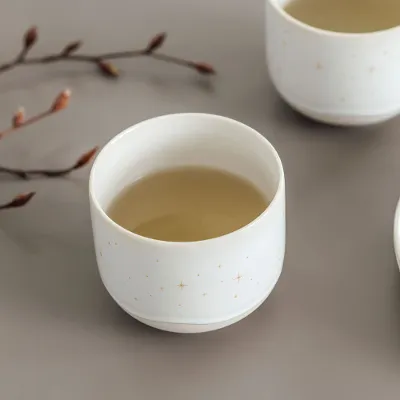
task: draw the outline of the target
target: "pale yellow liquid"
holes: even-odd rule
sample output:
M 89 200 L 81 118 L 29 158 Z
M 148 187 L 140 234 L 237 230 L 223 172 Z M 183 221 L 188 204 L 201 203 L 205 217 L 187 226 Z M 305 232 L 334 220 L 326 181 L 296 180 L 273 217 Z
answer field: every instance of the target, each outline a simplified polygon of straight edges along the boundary
M 400 0 L 293 0 L 284 7 L 286 12 L 296 19 L 311 26 L 318 28 L 337 32 L 358 33 L 372 32 L 391 28 L 400 25 Z
M 268 207 L 268 202 L 261 192 L 249 182 L 235 175 L 214 169 L 201 167 L 182 167 L 184 168 L 166 170 L 146 176 L 123 190 L 114 200 L 108 210 L 109 217 L 125 229 L 146 237 L 165 241 L 178 242 L 199 241 L 217 237 L 234 231 L 246 225 L 259 216 Z

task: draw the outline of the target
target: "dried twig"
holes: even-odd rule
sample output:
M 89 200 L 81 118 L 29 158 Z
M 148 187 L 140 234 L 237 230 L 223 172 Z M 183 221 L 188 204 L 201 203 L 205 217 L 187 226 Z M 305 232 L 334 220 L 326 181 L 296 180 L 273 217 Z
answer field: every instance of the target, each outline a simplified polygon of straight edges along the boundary
M 40 176 L 52 178 L 55 177 L 59 177 L 67 175 L 73 171 L 81 168 L 88 164 L 92 159 L 96 153 L 98 148 L 95 147 L 82 155 L 74 164 L 66 168 L 54 169 L 22 169 L 12 168 L 0 166 L 0 173 L 6 173 L 24 179 L 28 179 L 35 176 Z
M 85 62 L 94 64 L 100 72 L 109 77 L 116 78 L 120 75 L 118 68 L 109 60 L 117 59 L 145 57 L 190 68 L 203 75 L 210 75 L 215 74 L 215 70 L 210 64 L 202 62 L 197 62 L 156 52 L 162 47 L 166 40 L 166 33 L 160 33 L 154 36 L 149 42 L 146 47 L 140 49 L 105 53 L 96 55 L 80 54 L 75 54 L 82 46 L 82 41 L 75 41 L 68 44 L 59 52 L 41 57 L 27 57 L 28 53 L 38 40 L 38 31 L 36 27 L 32 27 L 24 35 L 22 51 L 11 61 L 0 65 L 0 74 L 19 66 L 37 64 L 45 64 L 63 61 Z
M 35 26 L 26 31 L 23 37 L 21 50 L 14 59 L 0 66 L 0 74 L 20 66 L 54 63 L 62 61 L 82 62 L 94 64 L 102 74 L 108 77 L 117 78 L 120 74 L 118 69 L 110 60 L 129 58 L 146 57 L 160 61 L 190 68 L 203 75 L 215 75 L 215 69 L 208 63 L 191 61 L 186 59 L 159 53 L 158 51 L 164 44 L 167 37 L 166 33 L 159 33 L 152 38 L 144 48 L 133 50 L 106 53 L 94 55 L 82 54 L 76 54 L 82 46 L 82 41 L 74 41 L 69 43 L 57 53 L 39 57 L 28 57 L 29 53 L 38 40 L 38 31 Z M 27 179 L 34 176 L 55 177 L 64 176 L 75 170 L 83 167 L 89 163 L 95 155 L 97 148 L 93 148 L 81 156 L 72 166 L 60 169 L 23 169 L 0 166 L 0 173 L 10 174 L 18 178 Z M 56 98 L 51 107 L 43 112 L 26 119 L 24 109 L 19 109 L 13 117 L 11 127 L 0 132 L 0 139 L 21 128 L 39 121 L 67 107 L 70 95 L 69 91 L 65 90 Z M 31 192 L 17 196 L 11 201 L 0 206 L 0 210 L 15 208 L 24 206 L 31 200 L 35 193 Z
M 98 148 L 96 147 L 83 154 L 74 164 L 66 168 L 58 169 L 20 169 L 0 166 L 0 174 L 3 173 L 9 174 L 24 179 L 28 179 L 35 176 L 56 177 L 65 176 L 73 171 L 81 168 L 88 164 L 93 158 Z M 12 119 L 12 126 L 0 132 L 0 139 L 1 139 L 17 130 L 40 120 L 66 108 L 68 105 L 71 92 L 68 90 L 63 90 L 55 99 L 49 109 L 42 112 L 29 118 L 25 118 L 25 114 L 23 109 L 19 109 L 14 115 Z M 11 201 L 0 206 L 0 210 L 21 207 L 27 204 L 32 198 L 34 194 L 33 192 L 26 194 L 17 196 Z

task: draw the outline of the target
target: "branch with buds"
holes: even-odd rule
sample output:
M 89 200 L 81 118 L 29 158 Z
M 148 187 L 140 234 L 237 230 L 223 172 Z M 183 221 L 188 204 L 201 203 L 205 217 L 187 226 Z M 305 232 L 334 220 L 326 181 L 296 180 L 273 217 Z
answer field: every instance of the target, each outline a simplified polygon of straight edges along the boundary
M 80 156 L 76 162 L 66 168 L 54 169 L 19 169 L 0 166 L 0 174 L 9 174 L 22 179 L 28 179 L 35 176 L 54 177 L 59 177 L 67 175 L 73 171 L 81 168 L 87 165 L 93 158 L 98 148 L 93 148 Z M 25 117 L 25 113 L 23 109 L 19 109 L 14 115 L 12 119 L 12 123 L 10 127 L 0 132 L 0 140 L 17 130 L 27 126 L 33 123 L 41 120 L 67 108 L 71 94 L 69 90 L 63 90 L 55 99 L 50 107 L 45 111 L 28 118 Z M 22 207 L 26 205 L 33 197 L 35 193 L 32 192 L 19 195 L 9 202 L 4 204 L 0 204 L 0 210 Z M 28 38 L 25 42 L 28 46 L 32 41 Z
M 105 76 L 111 78 L 118 78 L 120 74 L 118 69 L 110 60 L 144 57 L 150 58 L 155 60 L 189 68 L 205 76 L 215 75 L 216 71 L 210 64 L 203 62 L 198 62 L 164 54 L 159 52 L 160 48 L 166 43 L 167 33 L 160 33 L 151 38 L 145 47 L 134 50 L 111 52 L 94 55 L 78 53 L 82 46 L 82 41 L 74 41 L 67 44 L 58 52 L 40 57 L 29 57 L 31 51 L 38 41 L 38 31 L 36 27 L 32 27 L 24 33 L 21 51 L 10 61 L 0 65 L 0 74 L 20 66 L 55 63 L 63 61 L 91 63 Z M 22 169 L 0 166 L 0 174 L 8 174 L 23 179 L 28 179 L 35 176 L 41 176 L 50 178 L 64 176 L 87 165 L 93 158 L 98 148 L 93 148 L 79 157 L 77 161 L 69 167 L 57 169 Z M 50 108 L 36 115 L 26 118 L 24 110 L 20 108 L 12 118 L 12 123 L 10 127 L 0 132 L 0 140 L 19 129 L 39 121 L 67 107 L 71 93 L 66 89 L 57 96 Z M 0 204 L 0 210 L 16 208 L 25 206 L 33 197 L 35 192 L 18 195 L 6 204 Z
M 53 63 L 63 61 L 69 61 L 90 63 L 96 66 L 99 71 L 104 75 L 111 78 L 117 78 L 120 74 L 119 70 L 110 60 L 143 57 L 147 57 L 156 60 L 181 66 L 190 68 L 203 75 L 212 75 L 216 73 L 215 69 L 208 63 L 193 61 L 157 52 L 165 43 L 167 37 L 167 33 L 160 33 L 151 38 L 146 46 L 140 49 L 105 53 L 95 55 L 81 54 L 77 54 L 78 50 L 82 47 L 82 41 L 73 41 L 62 48 L 59 52 L 41 57 L 27 57 L 29 53 L 38 40 L 38 31 L 36 27 L 32 27 L 24 35 L 22 48 L 18 55 L 11 61 L 0 65 L 0 73 L 3 73 L 18 66 L 27 65 Z

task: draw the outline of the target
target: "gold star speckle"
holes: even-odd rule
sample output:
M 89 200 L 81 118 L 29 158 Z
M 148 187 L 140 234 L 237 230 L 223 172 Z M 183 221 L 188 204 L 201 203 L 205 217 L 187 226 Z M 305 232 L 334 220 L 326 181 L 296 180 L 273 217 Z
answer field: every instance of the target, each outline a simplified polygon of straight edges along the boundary
M 176 285 L 182 290 L 187 286 L 189 285 L 184 284 L 181 280 L 180 284 Z
M 218 268 L 221 269 L 222 267 L 221 263 L 220 265 L 219 263 Z
M 239 297 L 238 296 L 236 293 L 234 296 L 235 299 Z
M 319 62 L 316 64 L 316 69 L 318 70 L 322 70 L 323 68 L 322 64 Z
M 148 275 L 145 275 L 146 278 L 148 278 Z
M 197 274 L 198 278 L 200 275 L 201 274 Z
M 233 280 L 237 280 L 238 283 L 240 283 L 240 281 L 243 277 L 242 274 L 241 276 L 239 272 L 235 278 L 233 278 Z

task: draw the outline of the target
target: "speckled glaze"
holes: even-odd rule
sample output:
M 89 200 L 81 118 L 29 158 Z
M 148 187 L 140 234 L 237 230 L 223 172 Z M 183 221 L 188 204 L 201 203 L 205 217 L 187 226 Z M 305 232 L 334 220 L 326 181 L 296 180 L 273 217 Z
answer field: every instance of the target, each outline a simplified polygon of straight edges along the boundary
M 177 114 L 155 118 L 138 124 L 124 131 L 107 144 L 97 157 L 91 172 L 90 183 L 91 212 L 97 261 L 103 283 L 116 302 L 133 317 L 151 326 L 168 331 L 185 333 L 201 332 L 222 328 L 243 318 L 254 310 L 267 298 L 280 276 L 285 252 L 285 186 L 283 169 L 278 155 L 269 142 L 254 130 L 240 123 L 224 117 L 202 114 Z M 177 167 L 183 165 L 202 165 L 219 168 L 239 175 L 251 181 L 271 200 L 270 206 L 258 218 L 239 230 L 218 238 L 197 242 L 178 243 L 166 242 L 145 238 L 125 230 L 109 219 L 105 212 L 114 196 L 127 185 L 145 174 L 165 168 Z
M 385 121 L 399 114 L 400 108 L 400 27 L 372 33 L 359 34 L 337 33 L 313 28 L 289 16 L 282 8 L 290 0 L 266 0 L 266 33 L 267 63 L 272 82 L 284 100 L 295 109 L 309 117 L 322 122 L 339 125 L 367 125 Z

